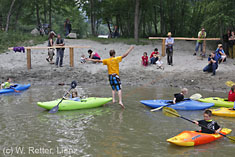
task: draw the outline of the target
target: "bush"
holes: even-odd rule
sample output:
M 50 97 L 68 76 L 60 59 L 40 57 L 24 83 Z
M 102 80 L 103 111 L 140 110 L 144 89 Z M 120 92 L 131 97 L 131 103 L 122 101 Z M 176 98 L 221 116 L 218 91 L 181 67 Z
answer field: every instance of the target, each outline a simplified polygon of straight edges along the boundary
M 27 33 L 12 31 L 6 32 L 0 31 L 0 37 L 1 35 L 0 42 L 0 53 L 2 53 L 8 49 L 8 47 L 23 46 L 30 46 L 42 43 L 47 40 L 47 36 L 41 37 L 43 36 L 34 36 L 29 33 Z

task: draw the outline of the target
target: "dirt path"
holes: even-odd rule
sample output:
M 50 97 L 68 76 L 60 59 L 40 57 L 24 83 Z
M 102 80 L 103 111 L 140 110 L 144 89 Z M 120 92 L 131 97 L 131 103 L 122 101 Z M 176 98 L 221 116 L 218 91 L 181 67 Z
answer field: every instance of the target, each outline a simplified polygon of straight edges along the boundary
M 161 53 L 161 41 L 153 41 L 154 44 L 146 45 L 134 45 L 134 49 L 120 64 L 120 75 L 123 85 L 142 86 L 162 86 L 185 87 L 197 90 L 210 90 L 227 92 L 230 88 L 225 85 L 225 82 L 229 80 L 235 81 L 235 65 L 233 64 L 235 60 L 229 59 L 224 63 L 220 64 L 215 77 L 209 73 L 205 73 L 202 71 L 203 67 L 207 65 L 207 58 L 199 61 L 193 54 L 195 46 L 195 42 L 185 41 L 175 41 L 173 61 L 174 66 L 170 66 L 166 64 L 166 56 L 162 60 L 164 63 L 164 70 L 158 69 L 154 65 L 146 67 L 141 66 L 141 57 L 145 51 L 150 55 L 154 48 L 158 48 Z M 80 59 L 81 54 L 88 56 L 87 49 L 75 49 L 75 68 L 69 68 L 69 50 L 65 49 L 64 67 L 56 68 L 55 65 L 49 65 L 45 58 L 47 55 L 47 50 L 32 50 L 32 69 L 27 71 L 26 60 L 26 54 L 22 53 L 16 53 L 12 51 L 0 54 L 0 74 L 2 82 L 7 77 L 12 77 L 19 83 L 26 83 L 47 85 L 48 84 L 56 85 L 60 82 L 70 82 L 75 79 L 82 85 L 108 85 L 107 71 L 107 67 L 100 64 L 95 64 L 91 63 L 81 64 Z M 72 45 L 91 46 L 91 49 L 99 53 L 102 58 L 109 58 L 109 49 L 114 49 L 116 52 L 116 56 L 122 55 L 130 46 L 122 43 L 104 44 L 88 40 L 65 40 L 66 45 Z M 46 43 L 36 46 L 46 46 L 47 42 Z M 207 50 L 207 54 L 213 50 Z

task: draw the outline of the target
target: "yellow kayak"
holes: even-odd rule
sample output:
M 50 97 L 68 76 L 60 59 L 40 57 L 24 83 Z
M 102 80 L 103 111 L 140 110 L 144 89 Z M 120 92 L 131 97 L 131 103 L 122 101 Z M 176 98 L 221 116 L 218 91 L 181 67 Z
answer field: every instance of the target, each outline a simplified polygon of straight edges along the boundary
M 220 116 L 231 117 L 235 117 L 235 110 L 234 110 L 230 108 L 219 108 L 215 109 L 209 109 L 211 110 L 213 115 Z

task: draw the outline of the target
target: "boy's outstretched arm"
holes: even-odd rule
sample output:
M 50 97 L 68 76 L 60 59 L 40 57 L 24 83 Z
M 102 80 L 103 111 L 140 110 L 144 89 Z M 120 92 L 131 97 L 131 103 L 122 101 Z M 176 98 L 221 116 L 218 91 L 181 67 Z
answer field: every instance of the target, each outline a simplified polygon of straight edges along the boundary
M 122 55 L 122 59 L 126 57 L 134 48 L 134 46 L 132 46 Z
M 99 62 L 102 63 L 104 61 L 95 59 L 86 58 L 86 62 L 87 61 Z

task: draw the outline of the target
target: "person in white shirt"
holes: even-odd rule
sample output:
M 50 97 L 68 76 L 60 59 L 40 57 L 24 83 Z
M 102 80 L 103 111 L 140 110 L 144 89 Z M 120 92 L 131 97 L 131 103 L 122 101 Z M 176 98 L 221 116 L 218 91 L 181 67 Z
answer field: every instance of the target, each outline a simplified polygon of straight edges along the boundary
M 174 38 L 170 37 L 172 36 L 171 32 L 168 32 L 167 36 L 169 37 L 165 40 L 166 49 L 167 57 L 167 61 L 168 65 L 174 66 L 173 65 L 173 50 Z

